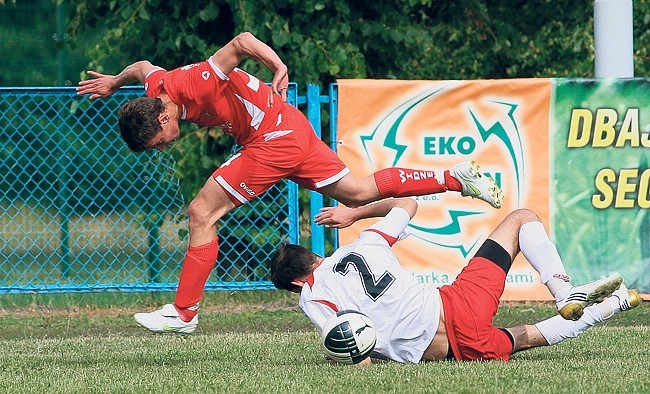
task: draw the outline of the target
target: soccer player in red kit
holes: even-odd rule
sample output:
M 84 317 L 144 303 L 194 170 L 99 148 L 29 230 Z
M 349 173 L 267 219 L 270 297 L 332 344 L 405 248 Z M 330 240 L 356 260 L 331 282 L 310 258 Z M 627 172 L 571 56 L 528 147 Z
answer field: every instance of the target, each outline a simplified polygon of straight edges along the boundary
M 231 157 L 216 170 L 188 207 L 190 243 L 184 262 L 174 303 L 150 313 L 137 313 L 134 318 L 141 325 L 154 332 L 192 333 L 198 324 L 197 311 L 204 287 L 218 256 L 218 239 L 215 224 L 225 214 L 261 194 L 281 179 L 290 179 L 302 186 L 331 197 L 349 206 L 357 206 L 388 197 L 422 195 L 453 191 L 485 201 L 499 209 L 503 199 L 501 191 L 493 180 L 480 174 L 478 166 L 472 162 L 459 163 L 453 169 L 439 172 L 396 168 L 383 169 L 365 178 L 356 178 L 334 152 L 316 136 L 307 118 L 295 107 L 285 103 L 288 84 L 287 67 L 272 49 L 249 33 L 241 33 L 205 61 L 167 71 L 146 61 L 139 61 L 128 66 L 118 75 L 106 75 L 91 71 L 87 72 L 94 78 L 80 82 L 77 90 L 80 95 L 90 94 L 90 100 L 108 97 L 125 84 L 137 81 L 144 83 L 146 96 L 126 102 L 118 112 L 120 132 L 131 151 L 139 152 L 149 149 L 163 150 L 180 136 L 179 121 L 183 120 L 206 126 L 218 126 L 244 148 Z M 244 55 L 259 61 L 275 73 L 270 86 L 237 67 Z

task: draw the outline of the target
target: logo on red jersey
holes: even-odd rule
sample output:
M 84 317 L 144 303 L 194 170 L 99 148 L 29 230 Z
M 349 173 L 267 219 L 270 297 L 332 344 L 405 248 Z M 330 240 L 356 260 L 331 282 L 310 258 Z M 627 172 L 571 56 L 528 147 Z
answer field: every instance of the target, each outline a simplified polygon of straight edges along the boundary
M 233 126 L 231 122 L 229 121 L 227 121 L 223 123 L 218 125 L 218 127 L 222 129 L 225 133 L 230 134 L 232 133 Z
M 202 74 L 201 73 L 203 79 L 207 81 L 210 77 L 210 72 L 208 71 L 203 71 Z
M 216 113 L 214 111 L 208 110 L 206 110 L 201 113 L 201 115 L 202 117 L 210 119 L 214 119 L 216 117 Z

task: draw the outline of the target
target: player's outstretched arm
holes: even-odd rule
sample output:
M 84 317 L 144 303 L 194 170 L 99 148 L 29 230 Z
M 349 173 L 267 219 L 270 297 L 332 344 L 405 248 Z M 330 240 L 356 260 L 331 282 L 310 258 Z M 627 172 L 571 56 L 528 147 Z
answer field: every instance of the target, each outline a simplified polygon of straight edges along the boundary
M 94 78 L 88 80 L 80 81 L 76 90 L 78 95 L 90 95 L 90 100 L 109 97 L 117 91 L 120 87 L 133 82 L 137 82 L 144 83 L 146 75 L 152 70 L 158 68 L 146 60 L 136 62 L 128 66 L 121 72 L 117 75 L 102 74 L 94 71 L 86 72 Z
M 282 61 L 276 52 L 249 32 L 245 32 L 238 35 L 215 53 L 211 58 L 214 63 L 226 74 L 229 74 L 234 68 L 238 66 L 244 55 L 262 63 L 274 73 L 274 77 L 271 84 L 271 89 L 272 93 L 269 97 L 269 106 L 273 105 L 273 94 L 280 94 L 283 101 L 286 101 L 286 91 L 288 87 L 288 72 L 287 67 Z
M 328 228 L 344 228 L 350 226 L 356 221 L 368 218 L 386 216 L 390 210 L 396 207 L 400 207 L 406 210 L 411 218 L 414 216 L 417 211 L 418 205 L 416 201 L 410 198 L 391 198 L 377 202 L 354 208 L 350 208 L 343 205 L 339 205 L 335 207 L 328 207 L 322 208 L 320 213 L 315 216 L 315 221 L 317 224 L 324 225 Z

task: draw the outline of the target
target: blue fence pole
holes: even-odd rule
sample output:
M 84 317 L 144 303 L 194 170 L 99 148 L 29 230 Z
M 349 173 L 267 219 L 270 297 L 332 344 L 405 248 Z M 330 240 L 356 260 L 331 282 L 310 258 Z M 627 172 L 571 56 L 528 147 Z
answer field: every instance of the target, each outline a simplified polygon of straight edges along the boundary
M 289 242 L 293 244 L 299 244 L 300 240 L 300 224 L 299 226 L 300 214 L 298 192 L 298 186 L 295 182 L 288 181 L 288 213 L 289 229 L 288 227 Z M 299 99 L 297 83 L 291 82 L 289 86 L 287 98 L 288 103 L 297 107 Z
M 330 84 L 329 89 L 329 105 L 330 121 L 329 125 L 330 133 L 330 148 L 335 152 L 337 152 L 338 146 L 338 138 L 337 134 L 338 128 L 338 84 Z M 332 245 L 334 250 L 338 249 L 339 244 L 338 229 L 332 229 Z M 338 202 L 334 200 L 333 204 L 337 206 Z
M 325 255 L 324 227 L 316 224 L 313 220 L 313 216 L 319 212 L 323 206 L 323 197 L 320 193 L 312 191 L 310 195 L 311 229 L 311 248 L 314 253 L 321 256 Z M 320 87 L 313 84 L 307 84 L 307 115 L 309 120 L 312 125 L 317 136 L 321 139 L 321 116 L 320 93 Z

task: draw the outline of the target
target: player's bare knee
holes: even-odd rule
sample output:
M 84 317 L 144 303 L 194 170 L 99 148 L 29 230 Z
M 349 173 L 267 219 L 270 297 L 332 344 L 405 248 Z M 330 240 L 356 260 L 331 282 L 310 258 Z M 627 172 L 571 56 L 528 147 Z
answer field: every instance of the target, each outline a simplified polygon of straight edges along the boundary
M 207 205 L 202 203 L 200 199 L 196 198 L 190 203 L 188 207 L 189 225 L 190 231 L 201 229 L 209 228 L 213 226 L 218 219 L 210 209 L 206 209 L 209 207 Z
M 541 221 L 541 219 L 532 211 L 528 209 L 524 208 L 520 208 L 513 211 L 509 214 L 505 220 L 510 220 L 516 222 L 517 225 L 520 226 L 528 222 L 535 221 Z

